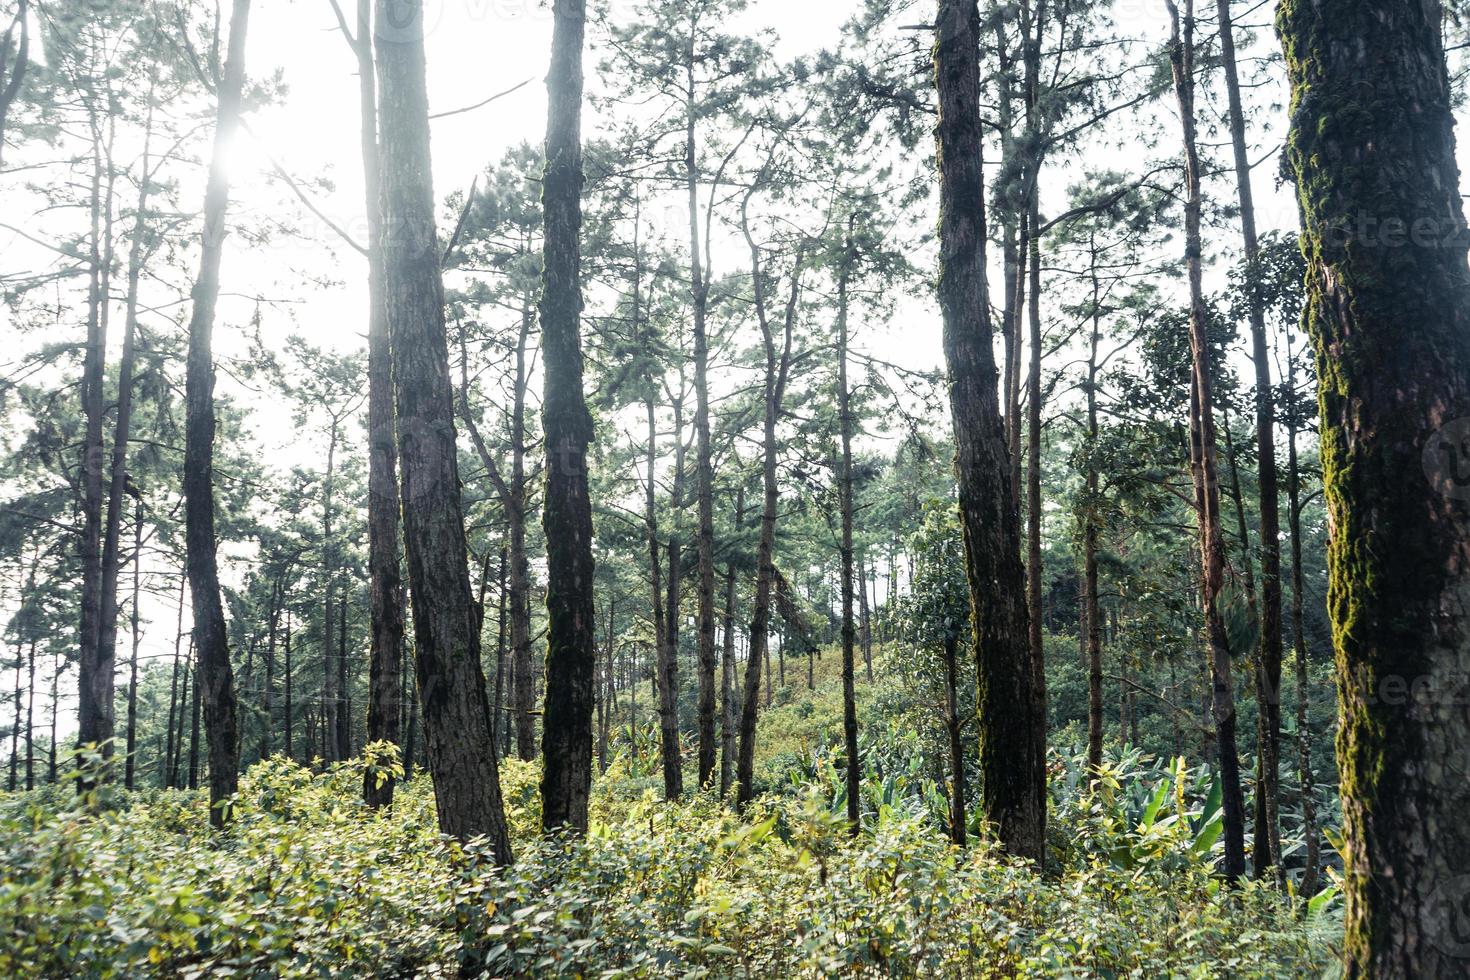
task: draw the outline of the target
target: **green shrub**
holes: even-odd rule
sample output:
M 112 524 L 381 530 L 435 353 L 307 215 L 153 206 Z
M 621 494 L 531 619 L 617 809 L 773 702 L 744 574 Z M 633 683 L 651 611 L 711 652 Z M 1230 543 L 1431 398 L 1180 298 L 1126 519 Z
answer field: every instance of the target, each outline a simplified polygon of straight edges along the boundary
M 1308 916 L 1265 887 L 1222 888 L 1199 853 L 1199 829 L 1170 788 L 1141 837 L 1131 787 L 1058 808 L 1058 835 L 1072 841 L 1054 874 L 1042 875 L 981 846 L 964 853 L 950 847 L 922 807 L 890 806 L 854 841 L 822 780 L 759 800 L 742 818 L 709 795 L 666 805 L 619 761 L 595 785 L 592 832 L 585 841 L 539 840 L 535 766 L 506 760 L 501 777 L 519 856 L 513 869 L 498 871 L 481 844 L 459 845 L 438 835 L 428 779 L 401 783 L 391 812 L 373 812 L 359 802 L 364 762 L 342 764 L 321 775 L 275 758 L 252 768 L 242 781 L 234 823 L 222 834 L 208 831 L 203 794 L 153 791 L 124 796 L 114 812 L 83 813 L 61 791 L 0 797 L 0 975 L 24 977 L 249 976 L 1059 976 L 1296 976 L 1321 970 L 1331 958 L 1336 912 L 1329 906 Z

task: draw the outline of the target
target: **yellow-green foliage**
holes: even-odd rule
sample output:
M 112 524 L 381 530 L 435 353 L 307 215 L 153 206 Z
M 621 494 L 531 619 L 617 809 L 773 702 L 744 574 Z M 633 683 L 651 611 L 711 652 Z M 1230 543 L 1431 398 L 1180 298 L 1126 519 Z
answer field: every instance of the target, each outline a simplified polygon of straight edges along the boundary
M 1280 899 L 1256 885 L 1228 895 L 1189 853 L 1190 834 L 1153 834 L 1148 852 L 1187 858 L 1119 865 L 1101 844 L 1056 877 L 1044 877 L 983 847 L 959 853 L 926 821 L 893 810 L 855 842 L 819 791 L 760 799 L 743 818 L 707 796 L 676 806 L 630 790 L 620 762 L 595 787 L 592 832 L 584 843 L 536 840 L 535 766 L 507 760 L 502 771 L 519 861 L 509 872 L 493 869 L 487 849 L 438 837 L 427 778 L 401 785 L 391 812 L 375 813 L 360 805 L 361 763 L 342 765 L 323 775 L 277 759 L 253 768 L 243 781 L 233 825 L 220 836 L 209 833 L 201 794 L 144 792 L 125 798 L 112 814 L 82 814 L 58 791 L 0 798 L 0 975 L 7 976 L 813 976 L 1297 976 L 1321 971 L 1331 951 Z

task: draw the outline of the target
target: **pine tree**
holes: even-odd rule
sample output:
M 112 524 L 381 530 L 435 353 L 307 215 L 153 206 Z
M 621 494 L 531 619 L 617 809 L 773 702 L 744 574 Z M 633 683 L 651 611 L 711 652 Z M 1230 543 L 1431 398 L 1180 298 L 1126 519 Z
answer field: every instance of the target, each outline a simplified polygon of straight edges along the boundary
M 413 611 L 418 695 L 422 710 L 427 756 L 441 831 L 462 839 L 485 834 L 499 863 L 510 864 L 512 857 L 500 789 L 498 755 L 490 730 L 490 715 L 480 657 L 480 622 L 471 594 L 453 421 L 454 403 L 449 377 L 440 253 L 433 219 L 422 5 L 376 0 L 375 19 L 383 28 L 374 31 L 378 68 L 384 273 L 384 292 L 392 353 L 404 538 Z
M 548 552 L 548 638 L 547 681 L 543 730 L 542 827 L 586 832 L 592 761 L 592 722 L 596 665 L 596 623 L 593 604 L 592 514 L 588 491 L 587 448 L 593 436 L 592 420 L 585 403 L 580 329 L 581 287 L 582 170 L 581 121 L 583 78 L 582 64 L 586 11 L 585 0 L 555 0 L 543 197 L 545 255 L 540 313 L 546 375 L 542 417 L 547 451 L 544 526 Z
M 1044 741 L 1031 648 L 1020 547 L 1019 518 L 999 408 L 985 275 L 985 206 L 980 129 L 978 44 L 979 18 L 976 0 L 942 0 L 936 17 L 934 63 L 939 112 L 937 145 L 940 187 L 940 306 L 943 313 L 950 402 L 956 436 L 956 466 L 972 608 L 974 652 L 977 660 L 984 816 L 1008 852 L 1039 862 L 1044 854 L 1046 809 Z
M 1347 977 L 1449 977 L 1463 974 L 1463 876 L 1470 871 L 1470 836 L 1464 820 L 1466 785 L 1454 762 L 1470 753 L 1470 724 L 1455 692 L 1463 690 L 1465 653 L 1470 644 L 1465 607 L 1470 560 L 1470 516 L 1463 495 L 1464 419 L 1470 415 L 1470 286 L 1466 276 L 1467 236 L 1453 136 L 1452 95 L 1442 39 L 1441 4 L 1396 0 L 1320 4 L 1284 0 L 1276 15 L 1292 90 L 1292 122 L 1287 151 L 1301 211 L 1307 272 L 1306 324 L 1317 354 L 1322 462 L 1331 530 L 1329 608 L 1338 667 L 1340 776 L 1343 805 L 1346 912 L 1345 963 Z

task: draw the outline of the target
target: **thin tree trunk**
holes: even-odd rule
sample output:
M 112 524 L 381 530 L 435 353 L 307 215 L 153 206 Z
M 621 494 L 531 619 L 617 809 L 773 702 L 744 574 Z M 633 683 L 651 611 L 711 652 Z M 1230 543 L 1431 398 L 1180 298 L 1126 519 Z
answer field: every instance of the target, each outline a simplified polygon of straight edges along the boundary
M 713 474 L 709 406 L 707 312 L 709 287 L 701 243 L 698 190 L 700 179 L 697 151 L 695 67 L 693 47 L 697 36 L 692 24 L 685 66 L 686 104 L 685 177 L 689 215 L 689 230 L 694 377 L 695 392 L 697 543 L 698 781 L 700 787 L 708 787 L 713 780 L 716 757 L 715 588 L 713 512 Z
M 952 791 L 950 795 L 951 840 L 962 849 L 967 845 L 965 758 L 957 686 L 957 639 L 952 636 L 946 638 L 944 654 L 946 706 L 945 715 L 946 731 L 949 743 L 952 780 Z
M 179 695 L 180 679 L 182 670 L 181 655 L 183 635 L 183 612 L 188 574 L 181 572 L 178 605 L 178 618 L 176 627 L 168 719 L 167 723 L 165 760 L 161 783 L 164 788 L 174 787 L 180 737 L 177 733 L 181 723 L 183 702 Z M 187 683 L 186 675 L 183 683 Z
M 551 60 L 548 82 L 547 160 L 543 182 L 544 240 L 543 289 L 540 302 L 545 379 L 542 415 L 548 458 L 543 520 L 548 558 L 548 646 L 543 743 L 543 829 L 586 833 L 593 750 L 591 725 L 595 699 L 596 643 L 591 507 L 588 487 L 587 448 L 593 434 L 592 420 L 585 404 L 580 330 L 581 292 L 582 163 L 581 126 L 586 0 L 555 0 Z
M 763 439 L 762 444 L 763 501 L 758 546 L 750 647 L 744 679 L 737 760 L 737 804 L 743 808 L 754 798 L 754 753 L 759 705 L 761 660 L 766 659 L 769 674 L 768 637 L 775 571 L 773 552 L 779 499 L 777 426 L 782 413 L 792 354 L 793 334 L 805 257 L 804 246 L 797 251 L 790 276 L 791 280 L 779 348 L 767 306 L 767 286 L 760 248 L 749 230 L 748 203 L 761 184 L 764 174 L 748 190 L 742 208 L 742 227 L 752 258 L 751 273 L 755 308 L 762 335 L 765 358 Z
M 494 712 L 492 718 L 492 739 L 500 744 L 501 733 L 507 730 L 505 703 L 505 680 L 507 672 L 507 628 L 506 616 L 507 608 L 507 583 L 509 567 L 508 546 L 503 544 L 500 553 L 497 599 L 497 627 L 496 646 L 497 652 L 494 697 Z
M 1046 738 L 1046 705 L 1043 633 L 1043 567 L 1042 534 L 1043 506 L 1041 483 L 1042 344 L 1041 303 L 1042 288 L 1038 174 L 1040 159 L 1039 154 L 1033 164 L 1029 210 L 1030 240 L 1028 327 L 1029 345 L 1027 392 L 1027 562 L 1028 640 L 1033 677 L 1031 694 L 1036 702 L 1032 723 L 1039 727 L 1034 740 L 1044 747 Z
M 1098 509 L 1101 505 L 1098 468 L 1099 432 L 1097 388 L 1101 319 L 1101 286 L 1097 272 L 1098 257 L 1095 240 L 1090 240 L 1092 303 L 1086 390 L 1087 412 L 1087 434 L 1085 484 L 1083 511 L 1084 592 L 1083 613 L 1085 660 L 1088 675 L 1088 768 L 1093 775 L 1100 772 L 1103 759 L 1104 726 L 1103 703 L 1103 668 L 1099 598 L 1099 572 L 1098 551 L 1100 531 Z
M 1200 166 L 1196 144 L 1193 0 L 1188 0 L 1181 34 L 1180 16 L 1173 0 L 1166 0 L 1172 22 L 1171 64 L 1182 123 L 1188 194 L 1186 201 L 1186 250 L 1191 296 L 1190 333 L 1192 357 L 1191 414 L 1192 472 L 1199 523 L 1201 560 L 1201 592 L 1211 669 L 1212 713 L 1216 729 L 1222 797 L 1224 853 L 1223 872 L 1232 883 L 1244 873 L 1244 809 L 1236 742 L 1236 717 L 1231 661 L 1220 602 L 1224 579 L 1224 547 L 1217 468 L 1208 328 L 1209 319 L 1203 296 L 1202 267 Z
M 50 705 L 50 739 L 48 749 L 48 784 L 55 785 L 58 780 L 58 740 L 57 736 L 59 705 L 60 653 L 53 654 L 53 664 Z
M 1297 407 L 1293 404 L 1288 414 L 1288 514 L 1291 545 L 1291 578 L 1292 598 L 1290 612 L 1294 649 L 1297 696 L 1296 712 L 1299 777 L 1306 865 L 1299 890 L 1300 894 L 1310 897 L 1318 891 L 1320 871 L 1320 847 L 1311 752 L 1311 734 L 1309 720 L 1310 685 L 1307 656 L 1308 652 L 1303 623 L 1304 604 L 1302 562 L 1301 484 L 1297 452 Z M 1287 390 L 1295 400 L 1295 374 L 1289 337 L 1286 354 L 1287 368 Z
M 105 374 L 112 260 L 113 192 L 111 116 L 104 125 L 95 106 L 87 105 L 92 139 L 91 224 L 87 343 L 81 392 L 84 423 L 81 464 L 82 502 L 82 579 L 78 665 L 78 744 L 96 746 L 107 759 L 113 755 L 115 662 L 102 660 L 103 508 L 108 491 L 104 479 L 104 448 Z M 85 786 L 95 778 L 105 778 L 106 770 L 88 774 Z
M 348 643 L 347 600 L 344 594 L 339 599 L 338 631 L 337 684 L 339 695 L 335 734 L 337 745 L 336 752 L 339 758 L 344 760 L 353 757 L 351 741 L 351 721 L 348 658 Z
M 283 730 L 284 750 L 286 758 L 294 761 L 293 732 L 294 727 L 293 706 L 293 683 L 292 660 L 292 626 L 291 611 L 287 608 L 283 658 Z
M 736 577 L 733 562 L 725 569 L 725 594 L 723 626 L 721 721 L 721 758 L 719 791 L 722 799 L 727 796 L 732 783 L 737 749 L 736 738 L 737 714 L 735 700 L 735 627 Z
M 485 834 L 499 863 L 509 865 L 512 855 L 501 796 L 497 750 L 490 736 L 489 706 L 481 663 L 479 623 L 471 594 L 453 421 L 453 394 L 449 378 L 439 246 L 434 228 L 422 10 L 416 5 L 406 11 L 387 0 L 376 0 L 375 21 L 399 28 L 374 30 L 378 66 L 384 291 L 392 352 L 404 541 L 413 606 L 417 683 L 440 830 L 461 840 Z
M 334 416 L 331 426 L 323 491 L 322 538 L 322 575 L 324 594 L 321 650 L 323 678 L 322 692 L 323 758 L 328 764 L 346 757 L 339 749 L 338 730 L 339 699 L 338 672 L 334 668 L 332 651 L 335 639 L 334 622 L 336 615 L 335 587 L 336 583 L 336 545 L 333 536 L 333 516 L 335 477 L 335 460 L 339 431 L 339 422 Z
M 1256 791 L 1252 802 L 1253 834 L 1252 860 L 1253 876 L 1260 880 L 1274 867 L 1279 869 L 1280 836 L 1272 832 L 1280 827 L 1272 816 L 1276 811 L 1276 803 L 1271 798 L 1272 790 L 1266 771 L 1268 708 L 1269 695 L 1259 645 L 1251 657 L 1252 680 L 1257 702 L 1256 729 Z M 1257 633 L 1261 627 L 1250 532 L 1246 514 L 1238 461 L 1228 410 L 1221 410 L 1229 480 L 1229 493 L 1234 507 L 1240 543 L 1240 571 L 1247 602 L 1248 623 Z
M 1246 276 L 1255 378 L 1255 402 L 1261 544 L 1261 603 L 1258 692 L 1264 720 L 1259 747 L 1259 778 L 1265 803 L 1264 817 L 1268 828 L 1269 857 L 1283 886 L 1279 818 L 1280 695 L 1282 656 L 1282 603 L 1278 483 L 1274 439 L 1276 422 L 1264 304 L 1257 287 L 1256 265 L 1259 255 L 1245 119 L 1236 59 L 1230 0 L 1217 0 L 1222 62 L 1225 75 L 1237 187 L 1246 262 L 1251 271 Z
M 26 735 L 26 765 L 25 788 L 27 792 L 35 789 L 34 715 L 37 638 L 32 634 L 28 648 L 27 659 L 27 689 L 25 727 Z
M 117 594 L 121 560 L 120 541 L 125 491 L 137 495 L 136 513 L 141 522 L 141 494 L 131 485 L 127 471 L 127 449 L 131 431 L 139 287 L 144 258 L 151 176 L 151 144 L 153 125 L 153 110 L 150 98 L 141 163 L 141 174 L 132 239 L 129 249 L 124 335 L 119 370 L 119 386 L 108 490 L 107 515 L 103 535 L 97 669 L 109 673 L 108 690 L 98 695 L 111 698 L 110 676 L 115 663 L 118 610 Z M 125 776 L 126 788 L 133 789 L 135 771 L 136 709 L 137 599 L 135 554 L 135 590 L 133 616 L 133 657 L 130 669 Z M 139 546 L 141 532 L 139 523 L 137 534 Z
M 677 799 L 682 793 L 682 756 L 678 710 L 678 668 L 683 570 L 682 533 L 682 513 L 684 506 L 684 475 L 686 459 L 683 437 L 683 371 L 681 367 L 679 397 L 673 399 L 675 458 L 671 495 L 671 506 L 674 528 L 667 542 L 666 587 L 664 622 L 665 626 L 664 643 L 660 649 L 656 665 L 656 685 L 658 697 L 663 769 L 666 799 Z
M 867 683 L 873 684 L 872 656 L 873 635 L 872 630 L 872 612 L 868 595 L 867 561 L 865 555 L 859 557 L 857 565 L 857 580 L 856 584 L 859 607 L 861 647 L 863 651 Z
M 1039 862 L 1045 846 L 1046 784 L 1043 729 L 1030 645 L 1018 508 L 1013 493 L 1003 427 L 999 412 L 985 276 L 985 228 L 978 50 L 979 15 L 975 0 L 940 0 L 936 25 L 935 73 L 939 104 L 938 151 L 941 202 L 939 298 L 945 326 L 945 349 L 957 451 L 956 463 L 978 672 L 978 707 L 985 817 L 1008 852 Z
M 186 532 L 186 558 L 193 609 L 193 632 L 197 664 L 196 692 L 205 691 L 204 707 L 209 739 L 211 824 L 219 828 L 227 819 L 226 802 L 236 792 L 239 757 L 236 696 L 217 567 L 213 480 L 215 421 L 212 341 L 229 202 L 229 186 L 226 164 L 231 143 L 238 128 L 245 77 L 244 53 L 251 0 L 233 0 L 226 67 L 219 86 L 215 142 L 206 195 L 201 270 L 193 291 L 193 312 L 190 324 L 186 390 L 187 413 L 184 476 Z
M 606 771 L 608 760 L 608 729 L 612 688 L 610 681 L 612 656 L 616 641 L 615 627 L 617 604 L 615 594 L 609 600 L 606 635 L 603 660 L 597 682 L 599 694 L 597 701 L 597 758 L 599 774 Z
M 141 562 L 143 514 L 142 498 L 136 499 L 134 512 L 133 587 L 131 614 L 131 647 L 126 723 L 125 788 L 131 792 L 135 788 L 137 741 L 137 719 L 138 668 L 140 639 Z
M 192 790 L 198 789 L 201 772 L 200 767 L 200 739 L 203 684 L 201 678 L 201 669 L 196 648 L 191 646 L 191 673 L 193 681 L 191 691 L 189 746 L 187 777 L 187 789 Z
M 402 691 L 400 650 L 405 629 L 399 547 L 399 507 L 392 382 L 392 352 L 386 317 L 381 246 L 382 227 L 380 162 L 378 153 L 376 76 L 372 48 L 372 0 L 358 0 L 356 37 L 349 40 L 358 64 L 360 135 L 369 237 L 367 245 L 369 296 L 368 349 L 368 415 L 369 461 L 368 486 L 369 576 L 371 634 L 366 741 L 399 743 Z M 364 774 L 364 798 L 369 806 L 382 807 L 392 803 L 394 788 L 392 777 L 380 773 Z
M 275 717 L 274 700 L 276 654 L 278 646 L 278 635 L 282 598 L 281 580 L 279 576 L 272 582 L 267 624 L 267 642 L 265 654 L 266 677 L 264 687 L 261 693 L 264 719 L 262 725 L 259 752 L 261 760 L 269 758 L 272 751 Z
M 11 738 L 11 748 L 6 791 L 14 793 L 17 789 L 19 776 L 19 742 L 22 720 L 22 669 L 24 665 L 24 643 L 18 639 L 15 650 L 16 661 L 15 665 L 13 695 L 14 707 L 14 722 Z

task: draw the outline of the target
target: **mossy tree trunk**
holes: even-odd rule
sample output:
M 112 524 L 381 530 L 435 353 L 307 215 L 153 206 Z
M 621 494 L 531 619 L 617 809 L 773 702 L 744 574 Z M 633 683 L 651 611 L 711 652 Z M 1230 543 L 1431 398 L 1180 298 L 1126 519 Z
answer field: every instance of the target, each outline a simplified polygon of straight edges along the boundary
M 543 189 L 544 239 L 543 288 L 540 303 L 545 374 L 543 422 L 547 454 L 543 523 L 548 557 L 548 647 L 542 741 L 544 769 L 542 778 L 543 828 L 586 832 L 591 781 L 596 671 L 596 627 L 593 596 L 592 516 L 588 485 L 587 450 L 594 428 L 585 402 L 580 331 L 581 289 L 582 155 L 580 122 L 583 92 L 582 60 L 586 15 L 586 0 L 556 0 L 548 88 L 549 104 Z
M 1464 903 L 1470 880 L 1470 784 L 1464 777 L 1470 730 L 1462 694 L 1470 671 L 1470 512 L 1464 480 L 1470 395 L 1470 277 L 1467 273 L 1467 237 L 1453 135 L 1452 94 L 1442 41 L 1442 5 L 1426 0 L 1346 0 L 1332 4 L 1282 0 L 1277 19 L 1293 93 L 1288 153 L 1303 218 L 1303 250 L 1308 265 L 1306 323 L 1316 349 L 1321 417 L 1321 454 L 1331 535 L 1328 602 L 1336 653 L 1340 712 L 1337 742 L 1345 835 L 1346 973 L 1349 977 L 1443 977 L 1464 975 L 1467 954 Z
M 986 284 L 984 198 L 978 52 L 979 15 L 975 0 L 941 0 L 938 9 L 934 58 L 939 110 L 937 150 L 940 185 L 940 300 L 957 453 L 956 462 L 978 673 L 978 705 L 984 816 L 1008 852 L 1040 862 L 1045 848 L 1046 793 L 1045 750 L 1029 631 L 1019 517 L 999 407 Z

